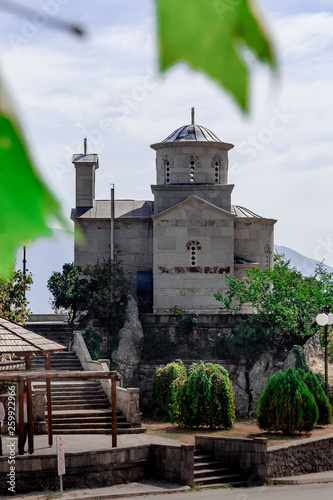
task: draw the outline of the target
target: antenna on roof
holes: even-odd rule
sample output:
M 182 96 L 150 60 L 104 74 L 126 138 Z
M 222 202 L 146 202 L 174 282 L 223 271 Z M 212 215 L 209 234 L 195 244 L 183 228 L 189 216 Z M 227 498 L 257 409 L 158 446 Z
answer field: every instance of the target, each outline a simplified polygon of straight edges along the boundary
M 191 124 L 194 125 L 195 121 L 195 109 L 193 106 L 191 109 Z
M 84 138 L 84 155 L 87 155 L 87 138 Z

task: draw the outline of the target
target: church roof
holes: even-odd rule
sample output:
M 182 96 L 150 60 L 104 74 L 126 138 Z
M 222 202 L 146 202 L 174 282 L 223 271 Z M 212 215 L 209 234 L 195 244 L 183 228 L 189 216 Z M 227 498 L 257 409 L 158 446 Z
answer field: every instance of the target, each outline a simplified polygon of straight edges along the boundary
M 231 205 L 231 213 L 237 216 L 237 218 L 246 218 L 259 219 L 267 221 L 270 221 L 271 223 L 275 223 L 278 221 L 274 219 L 268 219 L 259 215 L 244 207 L 235 205 Z
M 215 134 L 208 129 L 202 126 L 194 124 L 190 124 L 179 128 L 170 134 L 167 138 L 162 141 L 163 143 L 170 142 L 196 141 L 213 142 L 222 142 Z
M 137 200 L 115 200 L 115 219 L 124 218 L 149 218 L 153 212 L 153 201 Z M 75 219 L 77 218 L 86 219 L 110 219 L 111 213 L 111 200 L 96 200 L 93 208 L 78 208 L 72 209 L 71 217 Z

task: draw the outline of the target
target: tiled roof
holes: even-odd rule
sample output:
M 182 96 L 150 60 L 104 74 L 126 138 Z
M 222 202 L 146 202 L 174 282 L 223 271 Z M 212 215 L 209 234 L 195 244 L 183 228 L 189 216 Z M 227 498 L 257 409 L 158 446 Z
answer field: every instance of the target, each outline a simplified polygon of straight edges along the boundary
M 35 353 L 59 351 L 65 349 L 66 347 L 56 342 L 50 340 L 42 336 L 2 318 L 0 318 L 0 354 L 11 353 L 19 355 L 25 353 Z

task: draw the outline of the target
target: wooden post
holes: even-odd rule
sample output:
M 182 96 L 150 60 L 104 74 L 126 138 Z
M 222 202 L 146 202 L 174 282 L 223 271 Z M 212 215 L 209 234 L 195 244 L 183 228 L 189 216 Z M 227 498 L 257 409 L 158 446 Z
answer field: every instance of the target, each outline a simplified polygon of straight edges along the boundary
M 27 402 L 28 424 L 28 449 L 31 455 L 34 451 L 34 442 L 33 438 L 34 432 L 33 411 L 32 404 L 32 392 L 31 379 L 27 377 L 26 381 L 27 397 Z M 30 356 L 26 356 L 26 369 L 29 370 L 31 369 L 31 356 L 29 355 Z
M 112 423 L 112 447 L 117 447 L 117 415 L 116 384 L 116 377 L 114 374 L 111 378 L 111 401 Z
M 48 434 L 48 441 L 50 448 L 53 444 L 53 431 L 52 410 L 51 388 L 51 380 L 48 376 L 48 378 L 46 378 L 46 384 L 47 406 L 47 412 Z M 50 354 L 46 352 L 46 370 L 50 370 Z
M 24 379 L 20 376 L 19 383 L 18 399 L 19 407 L 19 413 L 18 417 L 19 425 L 19 430 L 18 451 L 19 455 L 24 455 Z

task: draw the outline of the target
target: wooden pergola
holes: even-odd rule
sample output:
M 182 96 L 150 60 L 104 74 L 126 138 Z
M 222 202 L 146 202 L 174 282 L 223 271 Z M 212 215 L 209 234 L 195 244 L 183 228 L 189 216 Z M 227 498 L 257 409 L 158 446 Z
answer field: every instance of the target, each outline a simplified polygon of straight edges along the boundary
M 24 389 L 26 386 L 27 398 L 28 428 L 28 449 L 30 454 L 34 452 L 33 432 L 32 394 L 31 380 L 46 379 L 47 412 L 48 428 L 48 437 L 49 447 L 53 444 L 51 381 L 52 378 L 62 379 L 66 378 L 75 379 L 85 379 L 90 378 L 107 379 L 111 379 L 111 388 L 112 400 L 111 404 L 112 420 L 112 446 L 117 447 L 117 426 L 116 403 L 116 388 L 117 372 L 59 371 L 50 370 L 50 353 L 66 349 L 66 347 L 0 317 L 0 355 L 5 354 L 14 354 L 17 356 L 25 358 L 25 370 L 16 370 L 0 371 L 0 380 L 18 382 L 19 420 L 19 440 L 18 447 L 19 455 L 24 455 Z M 45 355 L 46 359 L 46 363 L 45 370 L 31 370 L 31 357 L 36 354 Z

